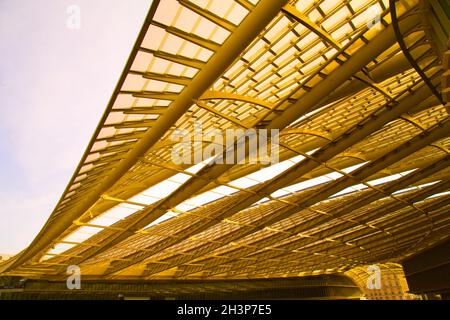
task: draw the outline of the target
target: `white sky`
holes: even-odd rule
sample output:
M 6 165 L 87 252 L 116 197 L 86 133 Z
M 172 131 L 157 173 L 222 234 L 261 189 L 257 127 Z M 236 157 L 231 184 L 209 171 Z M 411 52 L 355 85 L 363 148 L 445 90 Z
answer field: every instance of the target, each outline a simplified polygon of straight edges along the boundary
M 57 202 L 77 165 L 104 110 L 124 66 L 152 0 L 0 0 L 0 253 L 17 253 L 28 245 L 44 224 Z M 81 11 L 81 29 L 72 31 L 65 25 L 69 16 L 66 11 L 70 5 L 77 5 Z

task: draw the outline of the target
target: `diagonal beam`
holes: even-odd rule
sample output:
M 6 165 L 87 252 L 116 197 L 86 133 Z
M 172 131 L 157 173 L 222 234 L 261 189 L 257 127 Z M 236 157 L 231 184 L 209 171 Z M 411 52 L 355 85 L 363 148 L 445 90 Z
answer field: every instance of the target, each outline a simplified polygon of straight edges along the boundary
M 211 40 L 205 39 L 199 36 L 179 29 L 171 26 L 167 26 L 159 22 L 155 21 L 152 22 L 153 25 L 163 29 L 167 32 L 178 37 L 190 42 L 207 49 L 212 51 L 215 52 L 220 49 L 220 45 L 219 44 Z
M 140 75 L 145 78 L 148 79 L 177 84 L 181 85 L 186 86 L 189 84 L 192 79 L 193 78 L 182 76 L 176 76 L 168 74 L 164 74 L 152 72 L 134 71 L 130 71 L 129 74 Z
M 245 102 L 261 106 L 262 107 L 270 110 L 274 109 L 274 105 L 266 101 L 248 96 L 230 93 L 228 92 L 224 92 L 208 90 L 201 96 L 199 100 L 212 100 L 216 99 L 225 100 L 233 100 Z
M 190 1 L 184 0 L 178 0 L 180 4 L 198 14 L 209 20 L 219 26 L 231 32 L 235 32 L 237 26 L 225 19 L 204 9 Z M 278 6 L 278 2 L 273 5 Z M 254 10 L 254 7 L 251 9 Z
M 292 5 L 289 4 L 283 7 L 283 12 L 287 14 L 287 16 L 296 21 L 300 23 L 310 30 L 315 33 L 320 37 L 326 42 L 330 44 L 338 50 L 341 50 L 341 45 L 327 32 L 318 25 L 312 21 L 305 15 L 299 11 Z
M 190 67 L 195 68 L 200 70 L 205 67 L 206 63 L 204 61 L 192 58 L 188 58 L 184 56 L 177 54 L 173 54 L 163 51 L 156 50 L 144 48 L 139 48 L 140 51 L 152 54 L 155 57 L 163 59 L 172 62 L 184 65 Z

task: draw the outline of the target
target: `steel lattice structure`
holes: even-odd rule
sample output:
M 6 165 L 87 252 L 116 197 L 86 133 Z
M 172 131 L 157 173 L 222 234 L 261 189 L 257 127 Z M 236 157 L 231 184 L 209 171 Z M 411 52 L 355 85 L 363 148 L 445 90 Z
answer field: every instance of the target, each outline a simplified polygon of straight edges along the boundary
M 448 51 L 439 46 L 442 35 L 431 19 L 443 16 L 437 1 L 401 0 L 393 7 L 385 0 L 307 0 L 161 0 L 154 1 L 109 104 L 77 169 L 46 224 L 28 248 L 0 266 L 1 274 L 53 279 L 65 277 L 67 265 L 80 265 L 84 276 L 96 279 L 183 279 L 196 278 L 215 279 L 279 277 L 343 272 L 353 267 L 379 262 L 396 262 L 450 237 L 449 157 L 450 125 L 445 100 L 449 93 Z M 201 121 L 206 128 L 215 130 L 262 128 L 280 130 L 280 163 L 269 166 L 258 164 L 218 164 L 203 162 L 196 165 L 175 165 L 171 160 L 174 130 L 183 129 L 193 134 L 193 121 Z M 215 142 L 203 139 L 191 143 L 205 147 Z M 444 34 L 449 30 L 448 18 L 443 26 Z

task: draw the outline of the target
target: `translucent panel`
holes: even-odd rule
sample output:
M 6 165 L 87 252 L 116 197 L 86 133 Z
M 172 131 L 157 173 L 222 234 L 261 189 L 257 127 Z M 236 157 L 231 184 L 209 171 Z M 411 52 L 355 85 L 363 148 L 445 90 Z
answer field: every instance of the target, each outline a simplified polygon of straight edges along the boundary
M 48 251 L 48 254 L 60 254 L 74 247 L 75 245 L 75 244 L 57 243 L 52 249 Z
M 180 8 L 180 6 L 177 0 L 164 0 L 164 1 L 163 5 L 159 5 L 156 11 L 154 16 L 154 20 L 163 23 L 170 26 L 175 19 Z
M 166 197 L 176 190 L 176 189 L 190 178 L 188 174 L 180 173 L 173 176 L 166 180 L 161 182 L 130 198 L 129 201 L 143 204 L 148 205 L 152 204 Z
M 171 181 L 173 181 L 177 183 L 181 184 L 185 182 L 191 178 L 191 176 L 187 174 L 181 173 L 179 173 L 168 179 Z
M 345 24 L 336 30 L 331 33 L 331 36 L 335 39 L 337 40 L 344 36 L 344 35 L 349 34 L 353 31 L 352 26 L 351 28 L 350 24 L 347 23 Z
M 179 214 L 172 211 L 170 211 L 168 212 L 152 222 L 145 227 L 144 229 L 146 229 L 152 226 L 159 224 L 164 221 L 168 220 L 178 215 Z
M 352 0 L 350 3 L 353 10 L 355 11 L 359 11 L 359 9 L 365 6 L 371 2 L 373 1 L 371 0 Z
M 260 170 L 246 176 L 247 178 L 258 181 L 263 182 L 271 179 L 281 173 L 285 171 L 300 161 L 305 158 L 302 156 L 297 156 L 291 160 L 291 159 L 278 163 Z M 236 183 L 240 183 L 241 182 L 237 182 Z M 235 183 L 235 182 L 234 180 L 233 183 Z
M 194 174 L 195 174 L 208 164 L 212 159 L 213 161 L 214 157 L 209 157 L 211 158 L 206 159 L 199 163 L 194 165 L 184 171 Z
M 321 25 L 322 26 L 327 30 L 336 25 L 342 21 L 344 21 L 347 17 L 351 16 L 351 14 L 347 7 L 343 6 L 342 8 L 338 10 L 335 14 L 329 16 Z
M 291 185 L 271 194 L 272 197 L 277 197 L 291 193 L 297 192 L 320 185 L 324 183 L 332 181 L 344 176 L 340 173 L 336 172 L 333 172 L 328 174 L 314 178 L 295 184 Z M 346 168 L 341 171 L 349 173 L 362 166 L 368 162 L 364 162 L 359 164 Z
M 159 27 L 152 25 L 151 25 L 148 30 L 146 34 L 142 43 L 142 47 L 145 48 L 149 49 L 156 50 L 160 49 L 160 46 L 167 34 L 165 30 Z M 148 62 L 147 65 L 148 67 Z
M 428 197 L 425 199 L 429 199 L 443 196 L 450 195 L 450 191 L 446 191 L 444 192 L 438 193 Z
M 114 108 L 119 108 L 133 105 L 134 101 L 136 100 L 132 95 L 128 94 L 119 94 L 116 99 L 115 103 L 114 104 Z
M 284 32 L 287 28 L 290 23 L 290 21 L 285 17 L 283 17 L 271 28 L 266 32 L 265 37 L 271 41 L 273 42 L 278 36 L 279 38 L 280 33 Z
M 272 197 L 276 197 L 276 198 L 284 196 L 290 194 L 290 192 L 285 189 L 281 189 L 276 191 L 271 194 Z
M 335 0 L 325 0 L 321 2 L 320 7 L 325 14 L 326 14 L 333 9 L 340 3 Z
M 352 21 L 356 27 L 360 27 L 361 25 L 366 24 L 372 21 L 376 18 L 382 13 L 382 8 L 378 5 L 373 5 L 371 6 L 370 6 L 360 14 L 354 18 L 353 19 Z
M 150 91 L 165 91 L 168 85 L 168 83 L 166 82 L 154 80 L 149 80 L 147 84 L 147 85 L 146 89 Z
M 218 187 L 213 189 L 214 192 L 224 195 L 229 195 L 239 191 L 239 190 L 225 186 L 220 186 Z
M 174 26 L 175 26 L 180 29 L 187 32 L 191 32 L 194 28 L 198 20 L 199 16 L 192 11 L 186 8 L 182 8 L 178 17 L 178 18 L 174 24 Z
M 311 21 L 316 22 L 322 18 L 322 16 L 318 10 L 316 9 L 315 9 L 311 11 L 308 16 Z
M 343 176 L 344 175 L 338 172 L 333 172 L 328 174 L 325 176 L 331 179 L 331 180 L 335 180 Z
M 261 199 L 254 204 L 260 204 L 265 202 L 270 201 L 270 198 L 265 197 Z
M 248 11 L 241 6 L 240 5 L 236 5 L 236 2 L 233 0 L 234 4 L 235 4 L 232 10 L 228 16 L 227 15 L 227 20 L 228 20 L 236 25 L 237 25 L 245 18 L 248 13 Z
M 416 170 L 417 169 L 413 169 L 413 170 L 404 171 L 404 172 L 397 174 L 391 175 L 381 178 L 369 181 L 368 183 L 373 186 L 393 181 L 398 179 Z
M 315 46 L 311 48 L 307 51 L 305 53 L 301 54 L 301 58 L 304 60 L 306 60 L 313 56 L 318 54 L 320 50 L 321 50 L 326 47 L 325 46 L 322 42 L 317 43 Z
M 190 204 L 194 206 L 200 206 L 218 199 L 224 197 L 221 194 L 210 191 L 201 194 L 190 199 L 185 203 Z
M 204 49 L 200 48 L 196 53 L 196 59 L 200 60 L 205 62 L 209 60 L 209 59 L 213 54 L 213 52 L 209 50 Z
M 108 216 L 120 218 L 122 219 L 127 216 L 143 208 L 143 206 L 125 203 L 122 203 L 117 206 L 105 212 L 105 214 L 108 214 Z
M 102 228 L 99 228 L 87 226 L 82 226 L 63 240 L 63 241 L 80 243 L 86 240 L 92 236 L 93 235 L 103 230 Z
M 160 49 L 160 50 L 173 54 L 178 54 L 184 43 L 187 45 L 189 43 L 184 41 L 180 38 L 171 34 L 167 34 L 163 43 Z M 198 49 L 198 45 L 191 51 L 194 51 L 188 54 L 185 49 L 181 50 L 181 54 L 188 57 L 193 58 L 195 53 Z
M 178 210 L 182 211 L 187 212 L 197 207 L 194 205 L 189 204 L 186 202 L 184 202 L 180 204 L 175 207 L 176 210 Z
M 159 58 L 154 58 L 150 67 L 149 66 L 149 70 L 150 72 L 163 74 L 174 64 L 166 60 Z
M 337 193 L 329 197 L 331 198 L 341 196 L 352 192 L 359 191 L 364 189 L 368 189 L 366 188 L 368 187 L 362 184 L 358 184 L 344 189 Z
M 95 218 L 89 222 L 90 224 L 104 226 L 110 226 L 116 222 L 121 220 L 142 209 L 143 206 L 134 205 L 130 204 L 119 204 L 101 215 Z
M 299 11 L 304 13 L 304 12 L 312 6 L 315 1 L 316 0 L 301 0 L 296 2 L 296 7 Z
M 241 177 L 243 178 L 240 178 L 228 183 L 230 185 L 239 188 L 248 188 L 255 185 L 259 183 L 259 181 L 250 179 L 246 177 Z
M 138 195 L 131 197 L 133 198 L 128 199 L 133 202 L 141 203 L 147 205 L 153 204 L 161 199 L 160 197 L 144 195 L 142 194 L 138 194 Z
M 103 215 L 100 216 L 90 221 L 90 224 L 105 227 L 110 226 L 122 219 L 115 217 L 111 217 Z
M 368 161 L 364 162 L 363 162 L 346 168 L 342 170 L 342 171 L 346 173 L 350 173 L 363 166 L 368 163 L 370 162 Z
M 306 181 L 295 184 L 288 187 L 285 187 L 284 189 L 291 192 L 298 192 L 298 191 L 313 187 L 327 182 L 332 181 L 332 179 L 327 177 L 326 175 L 315 178 L 311 179 L 310 179 Z
M 45 255 L 41 257 L 39 261 L 40 262 L 41 262 L 45 261 L 54 257 L 53 255 Z
M 394 195 L 401 194 L 407 192 L 416 190 L 420 190 L 421 189 L 432 185 L 437 183 L 441 181 L 442 180 L 437 180 L 439 181 L 434 181 L 429 183 L 423 184 L 416 186 L 411 187 L 399 190 L 392 193 Z
M 143 192 L 141 193 L 144 195 L 153 197 L 162 198 L 176 190 L 180 185 L 181 184 L 171 181 L 168 180 L 161 182 L 156 185 L 152 187 L 151 187 Z M 134 201 L 132 197 L 131 199 L 129 200 Z
M 330 105 L 327 105 L 320 108 L 314 110 L 300 117 L 291 124 L 291 126 L 293 126 L 298 123 L 306 119 L 307 118 L 312 116 L 322 111 L 328 107 Z
M 152 54 L 140 51 L 139 51 L 136 56 L 135 60 L 134 60 L 132 65 L 131 70 L 142 71 L 146 71 L 148 67 L 153 56 Z
M 303 72 L 309 72 L 318 67 L 324 61 L 323 57 L 320 56 L 314 60 L 310 62 L 304 67 L 302 69 Z
M 230 32 L 222 28 L 217 28 L 213 34 L 212 33 L 211 40 L 212 40 L 217 43 L 221 44 L 230 36 Z
M 245 59 L 247 60 L 251 60 L 251 56 L 252 58 L 254 55 L 262 50 L 266 44 L 264 41 L 260 40 L 259 40 L 252 46 L 249 49 L 244 56 Z

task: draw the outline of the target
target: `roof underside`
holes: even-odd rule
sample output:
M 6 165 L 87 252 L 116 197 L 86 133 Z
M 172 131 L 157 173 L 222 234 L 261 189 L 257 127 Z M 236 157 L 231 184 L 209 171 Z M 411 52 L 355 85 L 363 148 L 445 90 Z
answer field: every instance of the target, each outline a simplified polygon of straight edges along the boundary
M 68 265 L 80 265 L 84 276 L 110 279 L 133 278 L 256 278 L 331 273 L 366 264 L 391 261 L 396 262 L 450 236 L 449 157 L 449 135 L 448 110 L 425 83 L 423 77 L 409 64 L 395 38 L 388 1 L 366 0 L 335 1 L 227 0 L 162 0 L 154 2 L 112 98 L 79 166 L 44 228 L 28 248 L 0 268 L 4 274 L 49 278 L 64 277 Z M 184 129 L 186 134 L 194 134 L 194 121 L 203 123 L 203 130 L 215 130 L 260 128 L 279 129 L 279 163 L 265 166 L 261 164 L 174 164 L 171 160 L 174 130 Z M 442 64 L 425 31 L 426 26 L 421 17 L 422 4 L 412 0 L 397 2 L 396 8 L 403 40 L 417 64 L 437 90 L 441 90 Z M 204 138 L 192 142 L 192 146 L 209 146 L 218 141 Z

